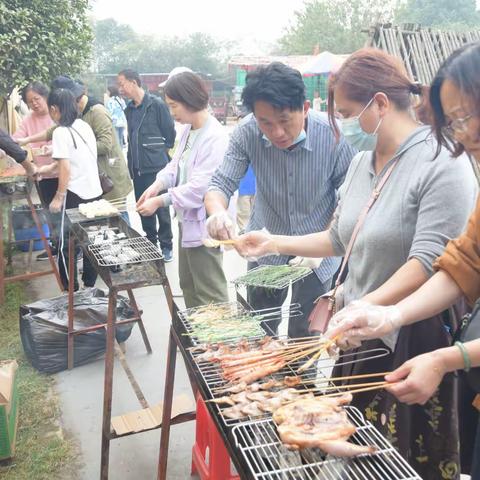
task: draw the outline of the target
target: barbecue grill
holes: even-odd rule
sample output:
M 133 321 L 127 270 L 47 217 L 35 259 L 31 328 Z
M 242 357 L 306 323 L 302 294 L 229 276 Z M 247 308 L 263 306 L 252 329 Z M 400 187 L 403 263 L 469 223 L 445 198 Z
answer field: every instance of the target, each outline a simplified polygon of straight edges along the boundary
M 278 435 L 276 427 L 271 418 L 250 422 L 241 423 L 233 427 L 232 433 L 237 447 L 248 467 L 251 475 L 256 480 L 341 480 L 422 480 L 417 474 L 374 426 L 365 421 L 361 413 L 355 407 L 345 407 L 350 420 L 355 426 L 358 431 L 348 440 L 353 443 L 366 446 L 373 445 L 378 448 L 375 454 L 362 455 L 349 459 L 327 456 L 318 449 L 307 449 L 296 452 L 289 451 L 282 443 Z
M 310 389 L 331 386 L 322 371 L 332 367 L 336 360 L 329 357 L 321 358 L 317 362 L 317 367 L 310 368 L 299 374 L 298 369 L 305 363 L 306 359 L 298 360 L 286 366 L 276 373 L 265 377 L 262 381 L 271 380 L 281 380 L 286 376 L 297 376 L 301 378 L 299 389 L 305 393 Z M 225 395 L 225 388 L 231 384 L 223 378 L 220 366 L 216 363 L 206 361 L 196 360 L 202 354 L 195 349 L 190 349 L 189 351 L 192 358 L 196 364 L 198 373 L 200 374 L 207 388 L 209 399 L 219 398 Z M 254 419 L 260 419 L 270 417 L 271 413 L 265 413 L 254 417 L 245 415 L 237 419 L 233 419 L 229 418 L 224 415 L 222 405 L 214 404 L 216 412 L 226 426 L 232 426 L 236 424 Z M 385 348 L 378 348 L 363 352 L 365 357 L 360 361 L 366 361 L 385 356 L 389 354 L 389 350 Z M 354 360 L 355 354 L 347 352 L 339 357 L 337 361 L 337 365 L 343 365 L 359 361 L 358 358 Z M 287 337 L 276 337 L 280 340 L 286 343 L 296 343 L 295 339 L 291 339 Z M 247 340 L 249 344 L 254 346 L 258 340 L 257 338 Z M 224 343 L 233 345 L 238 344 L 238 340 Z M 321 390 L 315 392 L 316 395 L 321 395 Z
M 311 269 L 307 267 L 280 265 L 261 265 L 249 270 L 246 273 L 232 281 L 236 287 L 243 286 L 257 287 L 269 289 L 283 289 L 288 287 L 292 283 L 298 282 L 312 273 Z M 269 272 L 274 273 L 285 270 L 288 274 L 276 276 L 270 280 L 266 280 L 260 281 L 254 278 L 259 274 Z
M 226 311 L 218 319 L 218 328 L 222 329 L 222 320 L 230 319 L 234 320 L 238 318 L 250 317 L 253 322 L 258 322 L 258 328 L 255 335 L 249 337 L 250 339 L 259 338 L 263 338 L 266 334 L 273 335 L 273 333 L 268 327 L 269 322 L 281 320 L 284 314 L 293 317 L 302 315 L 300 308 L 300 303 L 292 304 L 287 307 L 278 307 L 259 310 L 247 310 L 240 302 L 225 302 L 227 303 L 213 304 L 209 307 L 213 308 L 220 307 Z M 193 345 L 197 345 L 202 344 L 194 334 L 194 329 L 190 318 L 200 311 L 205 309 L 205 306 L 179 311 L 178 314 L 185 328 L 184 335 L 189 336 Z M 226 331 L 226 340 L 229 343 L 238 341 L 243 338 L 233 335 L 229 335 Z

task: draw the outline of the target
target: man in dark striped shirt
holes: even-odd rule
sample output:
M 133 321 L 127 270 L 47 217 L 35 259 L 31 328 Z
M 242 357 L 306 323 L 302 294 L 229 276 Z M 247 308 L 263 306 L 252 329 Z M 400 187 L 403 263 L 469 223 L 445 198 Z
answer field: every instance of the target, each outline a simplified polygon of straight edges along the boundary
M 252 165 L 257 181 L 256 198 L 247 231 L 266 228 L 270 233 L 284 235 L 303 235 L 327 229 L 335 208 L 337 199 L 336 191 L 342 184 L 351 160 L 356 151 L 341 138 L 337 141 L 325 115 L 309 109 L 310 103 L 306 100 L 303 79 L 299 72 L 279 62 L 275 62 L 249 73 L 242 97 L 244 105 L 253 113 L 244 118 L 233 133 L 223 163 L 213 175 L 204 203 L 208 214 L 207 228 L 211 237 L 219 239 L 231 238 L 235 235 L 233 223 L 226 211 L 229 200 L 236 190 L 248 167 Z M 302 304 L 303 316 L 290 319 L 288 331 L 290 337 L 308 336 L 308 317 L 313 307 L 313 301 L 330 287 L 332 277 L 339 265 L 339 258 L 326 258 L 309 276 L 293 285 L 292 301 Z M 260 288 L 248 290 L 248 302 L 256 309 L 280 306 L 285 299 L 288 291 L 266 291 Z M 291 259 L 284 256 L 268 256 L 249 263 L 249 268 L 253 268 L 259 264 L 285 264 Z M 278 326 L 270 324 L 275 331 Z

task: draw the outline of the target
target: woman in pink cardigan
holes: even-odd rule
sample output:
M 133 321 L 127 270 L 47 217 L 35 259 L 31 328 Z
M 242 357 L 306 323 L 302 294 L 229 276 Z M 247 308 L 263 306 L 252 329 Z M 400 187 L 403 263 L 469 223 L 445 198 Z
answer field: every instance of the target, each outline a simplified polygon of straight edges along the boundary
M 54 123 L 50 116 L 47 101 L 49 90 L 47 86 L 40 82 L 35 81 L 26 85 L 22 91 L 22 98 L 29 108 L 30 112 L 22 121 L 19 127 L 12 136 L 16 140 L 37 134 L 46 130 L 53 126 Z M 54 198 L 58 188 L 58 174 L 44 175 L 38 183 L 39 191 L 43 205 L 47 208 Z M 51 141 L 31 142 L 34 163 L 39 167 L 51 164 L 53 161 L 51 155 Z M 37 260 L 48 260 L 48 256 L 45 251 L 37 255 Z M 58 218 L 53 215 L 52 222 L 56 226 Z M 51 252 L 56 255 L 56 249 L 54 245 Z
M 22 91 L 22 98 L 29 108 L 30 112 L 22 121 L 19 127 L 12 136 L 15 139 L 24 138 L 44 131 L 54 125 L 54 123 L 50 116 L 47 101 L 49 90 L 47 86 L 39 82 L 35 81 L 27 85 Z M 30 144 L 33 151 L 33 157 L 35 164 L 39 167 L 52 164 L 51 149 L 51 142 L 42 141 Z M 44 176 L 39 183 L 42 200 L 48 206 L 55 195 L 58 185 L 57 175 Z
M 227 284 L 223 270 L 223 254 L 219 248 L 207 248 L 201 242 L 206 236 L 206 213 L 203 201 L 211 177 L 217 167 L 223 160 L 229 139 L 224 127 L 208 112 L 208 92 L 202 79 L 191 72 L 183 72 L 170 78 L 165 85 L 165 93 L 166 101 L 175 120 L 186 126 L 181 135 L 172 160 L 165 168 L 158 173 L 156 181 L 146 190 L 137 203 L 137 211 L 142 215 L 153 215 L 158 208 L 173 205 L 179 221 L 179 276 L 186 307 L 190 308 L 211 303 L 226 302 L 228 298 Z

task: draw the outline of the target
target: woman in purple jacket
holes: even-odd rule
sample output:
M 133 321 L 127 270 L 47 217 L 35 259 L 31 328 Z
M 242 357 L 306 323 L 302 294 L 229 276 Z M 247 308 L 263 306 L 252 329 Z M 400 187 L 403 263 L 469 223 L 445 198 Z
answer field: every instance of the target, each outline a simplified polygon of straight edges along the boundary
M 228 301 L 227 285 L 222 265 L 223 255 L 221 249 L 204 247 L 202 241 L 206 236 L 206 213 L 203 201 L 210 179 L 216 168 L 222 162 L 229 141 L 228 134 L 222 126 L 208 111 L 208 92 L 202 79 L 190 71 L 172 76 L 165 85 L 165 99 L 175 120 L 186 126 L 182 133 L 173 158 L 169 164 L 158 173 L 156 181 L 146 190 L 137 202 L 137 211 L 142 215 L 148 216 L 154 214 L 158 208 L 173 205 L 179 221 L 179 276 L 185 302 L 187 308 L 208 304 Z M 161 190 L 167 190 L 167 193 L 158 195 Z

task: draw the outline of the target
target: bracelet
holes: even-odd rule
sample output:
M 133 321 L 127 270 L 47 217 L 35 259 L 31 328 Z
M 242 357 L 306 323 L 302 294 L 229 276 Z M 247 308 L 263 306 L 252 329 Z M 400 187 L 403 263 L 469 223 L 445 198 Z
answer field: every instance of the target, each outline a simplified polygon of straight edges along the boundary
M 462 342 L 457 341 L 454 344 L 460 351 L 462 355 L 464 363 L 464 371 L 468 372 L 470 370 L 471 366 L 471 361 L 468 353 L 467 350 Z
M 57 190 L 56 192 L 56 196 L 57 195 L 63 198 L 66 196 L 67 192 L 61 192 Z

